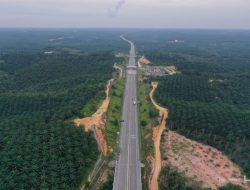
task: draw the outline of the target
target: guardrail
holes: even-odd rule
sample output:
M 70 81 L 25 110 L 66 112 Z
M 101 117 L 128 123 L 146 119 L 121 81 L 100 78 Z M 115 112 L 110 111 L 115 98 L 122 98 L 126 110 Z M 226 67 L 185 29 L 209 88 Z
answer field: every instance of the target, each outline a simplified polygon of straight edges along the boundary
M 114 177 L 113 186 L 113 190 L 115 190 L 115 184 L 116 180 L 117 170 L 118 163 L 117 162 L 119 161 L 116 160 L 115 172 Z

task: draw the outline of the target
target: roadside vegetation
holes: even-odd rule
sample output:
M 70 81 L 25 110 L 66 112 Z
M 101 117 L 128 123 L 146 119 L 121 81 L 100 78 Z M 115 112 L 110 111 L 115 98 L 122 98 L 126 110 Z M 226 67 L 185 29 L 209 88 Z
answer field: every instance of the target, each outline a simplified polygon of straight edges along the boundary
M 183 176 L 179 173 L 171 169 L 170 167 L 166 166 L 161 171 L 159 178 L 159 182 L 160 186 L 159 185 L 159 190 L 191 190 L 195 189 L 188 186 L 187 183 L 188 179 Z
M 228 184 L 224 186 L 219 188 L 219 190 L 243 190 L 240 186 L 231 184 Z
M 89 100 L 83 108 L 81 112 L 81 116 L 84 117 L 88 117 L 92 115 L 98 108 L 101 103 L 101 99 L 102 101 L 105 95 L 104 92 L 98 91 L 95 97 L 93 97 L 90 101 Z
M 100 187 L 100 190 L 112 190 L 113 188 L 113 181 L 114 177 L 115 176 L 111 175 L 107 178 L 109 179 Z
M 158 123 L 157 119 L 158 113 L 151 103 L 148 95 L 151 89 L 150 88 L 150 84 L 145 82 L 138 82 L 139 110 L 139 119 L 140 123 L 141 139 L 142 137 L 141 144 L 141 153 L 142 151 L 141 157 L 145 159 L 147 155 L 153 155 L 153 151 L 152 137 L 151 140 L 149 136 L 152 132 L 152 127 Z
M 107 121 L 105 129 L 105 132 L 108 145 L 109 146 L 114 150 L 115 152 L 117 147 L 118 133 L 120 129 L 120 124 L 122 107 L 121 107 L 123 103 L 123 96 L 125 84 L 125 82 L 124 78 L 120 78 L 122 79 L 116 79 L 113 83 L 110 93 L 111 97 L 109 108 L 107 114 Z
M 150 90 L 151 92 L 151 87 L 149 82 L 147 79 L 143 81 L 143 78 L 139 70 L 138 73 L 137 92 L 139 104 L 138 102 L 138 104 L 140 133 L 140 150 L 141 162 L 145 165 L 142 169 L 142 186 L 144 190 L 148 189 L 148 182 L 151 171 L 150 161 L 154 154 L 154 144 L 152 138 L 153 131 L 153 127 L 157 125 L 158 121 L 157 120 L 158 115 L 158 111 L 155 109 L 150 100 L 149 95 Z
M 199 190 L 197 189 L 202 190 L 200 189 L 206 190 L 210 190 L 210 188 L 201 188 L 201 184 L 198 182 L 194 182 L 192 178 L 185 177 L 184 175 L 180 173 L 175 170 L 170 168 L 169 166 L 165 166 L 162 170 L 160 174 L 159 181 L 160 187 L 159 185 L 159 190 Z M 243 190 L 243 188 L 237 185 L 229 184 L 219 188 L 218 190 Z

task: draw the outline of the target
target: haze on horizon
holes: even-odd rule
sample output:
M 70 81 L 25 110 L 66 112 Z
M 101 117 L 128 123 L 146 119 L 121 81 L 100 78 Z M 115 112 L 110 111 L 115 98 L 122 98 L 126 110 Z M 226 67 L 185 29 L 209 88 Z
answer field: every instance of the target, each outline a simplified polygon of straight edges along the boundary
M 250 29 L 250 0 L 160 0 L 69 0 L 0 0 L 0 27 L 45 27 L 86 28 L 92 27 L 105 28 L 199 28 L 238 29 Z

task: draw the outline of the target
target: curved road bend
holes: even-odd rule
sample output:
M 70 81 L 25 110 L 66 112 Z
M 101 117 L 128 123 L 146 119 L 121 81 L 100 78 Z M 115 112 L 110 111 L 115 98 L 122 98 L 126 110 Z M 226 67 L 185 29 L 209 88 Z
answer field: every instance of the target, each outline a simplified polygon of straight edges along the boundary
M 127 68 L 127 75 L 122 113 L 122 120 L 125 121 L 121 123 L 121 127 L 119 143 L 119 152 L 118 159 L 115 170 L 115 175 L 114 179 L 113 190 L 142 190 L 141 183 L 141 172 L 139 152 L 139 144 L 138 125 L 137 104 L 134 104 L 134 101 L 137 102 L 136 81 L 136 74 L 135 49 L 134 43 L 130 41 L 121 36 L 122 39 L 130 44 L 131 48 L 130 47 L 129 62 Z

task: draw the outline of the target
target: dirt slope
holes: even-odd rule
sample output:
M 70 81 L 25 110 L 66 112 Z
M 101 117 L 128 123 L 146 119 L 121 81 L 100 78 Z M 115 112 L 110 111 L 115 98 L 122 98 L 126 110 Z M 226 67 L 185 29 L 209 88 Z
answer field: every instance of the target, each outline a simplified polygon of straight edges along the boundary
M 164 160 L 162 164 L 167 165 L 171 167 L 176 169 L 181 173 L 197 182 L 201 182 L 202 186 L 211 188 L 216 189 L 221 186 L 231 183 L 243 186 L 247 189 L 248 187 L 244 186 L 243 181 L 243 177 L 239 168 L 234 164 L 224 155 L 221 152 L 214 148 L 188 139 L 181 135 L 171 131 L 165 131 L 163 137 L 163 141 L 161 145 Z
M 158 83 L 156 82 L 152 82 L 152 89 L 150 93 L 150 97 L 153 104 L 159 111 L 160 118 L 160 122 L 159 126 L 158 126 L 153 129 L 153 133 L 154 151 L 154 159 L 152 159 L 152 177 L 149 186 L 150 186 L 150 190 L 158 190 L 158 179 L 161 169 L 161 153 L 160 149 L 161 137 L 166 125 L 166 120 L 168 116 L 168 110 L 159 106 L 154 100 L 153 98 L 153 94 L 158 85 Z
M 103 154 L 106 155 L 108 151 L 112 150 L 107 146 L 107 144 L 104 133 L 105 121 L 105 114 L 107 111 L 110 101 L 110 94 L 109 94 L 111 86 L 113 79 L 112 79 L 108 81 L 108 82 L 105 93 L 106 93 L 106 97 L 103 101 L 101 105 L 98 109 L 91 117 L 87 117 L 82 119 L 75 119 L 74 122 L 77 126 L 80 126 L 81 125 L 85 127 L 85 131 L 88 132 L 89 130 L 93 130 L 95 134 L 99 147 Z
M 151 63 L 145 56 L 143 56 L 139 59 L 139 63 L 143 65 L 147 65 Z

